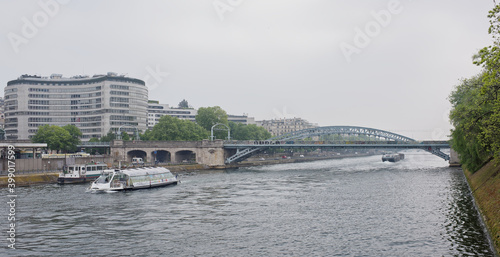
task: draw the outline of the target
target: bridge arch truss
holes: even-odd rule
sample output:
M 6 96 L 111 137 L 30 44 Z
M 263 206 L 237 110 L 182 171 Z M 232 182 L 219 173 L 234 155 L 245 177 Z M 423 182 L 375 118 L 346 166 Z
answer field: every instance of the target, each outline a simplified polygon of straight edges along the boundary
M 285 140 L 298 139 L 316 136 L 340 134 L 341 135 L 365 135 L 370 137 L 374 137 L 378 139 L 383 139 L 392 141 L 408 143 L 417 141 L 413 139 L 402 135 L 401 135 L 387 131 L 376 129 L 364 127 L 348 126 L 329 126 L 325 127 L 320 127 L 307 129 L 296 131 L 286 134 L 274 137 L 268 140 Z

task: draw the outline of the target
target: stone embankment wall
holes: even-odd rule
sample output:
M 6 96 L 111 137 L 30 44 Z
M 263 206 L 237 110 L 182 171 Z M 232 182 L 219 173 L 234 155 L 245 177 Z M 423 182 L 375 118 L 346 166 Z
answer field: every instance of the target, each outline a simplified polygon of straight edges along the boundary
M 492 240 L 497 252 L 497 256 L 500 256 L 500 164 L 496 164 L 492 161 L 479 170 L 474 173 L 471 173 L 465 170 L 465 174 L 477 205 L 482 215 L 490 234 Z
M 59 173 L 36 173 L 32 174 L 17 175 L 14 177 L 15 181 L 15 186 L 18 187 L 23 186 L 27 186 L 41 184 L 46 184 L 57 183 L 57 179 L 59 175 Z M 7 187 L 8 183 L 8 176 L 0 176 L 0 188 Z

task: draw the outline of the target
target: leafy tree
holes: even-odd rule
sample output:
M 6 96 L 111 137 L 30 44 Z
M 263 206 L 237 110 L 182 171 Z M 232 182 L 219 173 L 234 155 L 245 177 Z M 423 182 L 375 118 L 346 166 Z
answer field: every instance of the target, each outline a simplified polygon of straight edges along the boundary
M 483 82 L 482 93 L 487 95 L 489 100 L 498 100 L 498 91 L 500 88 L 500 5 L 496 5 L 489 13 L 488 18 L 490 18 L 490 26 L 488 32 L 492 36 L 494 41 L 492 46 L 485 47 L 478 52 L 474 57 L 474 64 L 481 66 L 484 68 Z
M 252 124 L 248 125 L 240 123 L 230 122 L 229 121 L 229 126 L 231 130 L 231 138 L 234 140 L 265 140 L 271 138 L 272 136 L 265 128 Z
M 144 133 L 139 135 L 140 136 L 140 140 L 147 141 L 153 140 L 150 138 L 152 138 L 151 131 L 153 130 L 146 130 Z
M 202 127 L 210 133 L 212 126 L 218 123 L 228 125 L 228 116 L 226 112 L 222 108 L 218 106 L 212 107 L 203 107 L 199 108 L 197 114 L 195 118 L 197 123 Z M 218 131 L 214 131 L 214 135 L 218 138 L 222 139 L 227 137 L 227 131 L 216 130 Z
M 116 136 L 114 132 L 110 130 L 109 130 L 106 136 L 104 136 L 99 140 L 102 142 L 109 142 L 117 138 L 116 137 Z
M 187 102 L 184 98 L 178 105 L 178 108 L 182 108 L 185 109 L 189 108 L 188 100 Z
M 500 5 L 496 5 L 489 13 L 490 22 L 489 33 L 493 38 L 493 45 L 483 48 L 475 55 L 473 60 L 474 64 L 483 67 L 483 73 L 479 76 L 468 80 L 464 80 L 461 85 L 457 87 L 450 97 L 450 101 L 453 105 L 453 109 L 450 114 L 450 118 L 455 128 L 452 132 L 452 144 L 454 148 L 460 155 L 465 167 L 473 171 L 477 170 L 485 161 L 489 157 L 495 159 L 497 163 L 500 162 L 500 101 L 498 93 L 500 86 Z
M 57 152 L 62 151 L 66 152 L 74 148 L 76 148 L 76 144 L 74 144 L 74 139 L 68 131 L 61 127 L 54 125 L 45 125 L 40 127 L 39 126 L 37 133 L 32 137 L 32 142 L 37 143 L 47 143 L 47 147 L 52 150 L 56 150 Z
M 199 108 L 197 114 L 195 118 L 197 123 L 208 131 L 210 131 L 211 127 L 217 123 L 228 124 L 228 116 L 226 112 L 220 107 L 219 106 L 215 106 L 213 107 L 203 107 Z
M 69 133 L 71 137 L 71 141 L 69 145 L 67 150 L 71 152 L 75 152 L 77 150 L 76 147 L 77 145 L 81 143 L 80 137 L 82 136 L 82 133 L 79 128 L 74 125 L 70 124 L 63 126 L 62 128 L 69 132 Z
M 487 161 L 490 156 L 491 147 L 491 138 L 487 137 L 485 133 L 492 113 L 492 104 L 487 100 L 487 96 L 481 92 L 483 87 L 483 76 L 477 76 L 470 79 L 464 79 L 451 94 L 449 98 L 453 108 L 450 113 L 450 119 L 453 125 L 451 144 L 452 148 L 460 154 L 461 162 L 465 168 L 473 172 L 479 169 Z
M 122 131 L 121 135 L 121 139 L 125 141 L 129 141 L 130 140 L 130 136 L 127 132 L 123 131 Z
M 141 137 L 142 140 L 159 141 L 165 141 L 169 140 L 174 141 L 196 141 L 208 138 L 208 132 L 203 128 L 197 124 L 193 122 L 186 120 L 182 120 L 178 118 L 166 115 L 161 117 L 158 123 L 154 126 L 152 130 L 146 131 Z

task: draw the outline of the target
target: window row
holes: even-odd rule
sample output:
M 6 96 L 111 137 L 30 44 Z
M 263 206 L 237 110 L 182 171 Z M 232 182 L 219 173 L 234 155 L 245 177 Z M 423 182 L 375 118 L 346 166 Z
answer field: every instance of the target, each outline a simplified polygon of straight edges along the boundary
M 110 91 L 110 94 L 113 95 L 124 95 L 128 96 L 129 94 L 129 92 L 119 91 Z
M 113 125 L 117 126 L 120 125 L 120 126 L 123 125 L 138 126 L 138 123 L 136 122 L 123 122 L 115 121 L 111 121 L 110 124 Z
M 60 105 L 64 106 L 73 105 L 92 104 L 97 103 L 97 104 L 102 102 L 102 98 L 96 98 L 96 99 L 76 100 L 50 100 L 30 100 L 29 99 L 28 104 L 33 105 L 43 105 L 56 106 Z
M 99 97 L 101 96 L 101 92 L 95 92 L 97 93 L 83 94 L 75 94 L 71 95 L 59 94 L 28 94 L 28 97 L 31 98 L 38 98 L 57 99 L 65 99 L 84 98 Z M 17 97 L 17 95 L 14 96 Z M 15 97 L 10 97 L 13 98 Z
M 110 97 L 110 102 L 128 103 L 129 102 L 129 98 L 117 97 Z
M 112 85 L 114 84 L 110 85 L 110 86 L 112 89 L 116 89 L 129 90 L 129 86 L 119 85 Z
M 129 116 L 115 115 L 111 115 L 110 118 L 110 120 L 118 120 L 118 121 L 122 120 L 126 120 L 131 121 L 136 119 L 137 118 L 133 116 Z
M 124 104 L 110 103 L 110 107 L 126 108 L 129 108 L 129 104 Z
M 92 129 L 81 129 L 80 131 L 83 133 L 96 133 L 101 132 L 101 128 L 94 128 Z M 82 138 L 87 138 L 84 136 L 82 136 Z
M 5 95 L 4 99 L 6 99 L 4 100 L 16 98 L 19 96 L 16 94 L 12 94 L 8 95 Z
M 92 122 L 101 121 L 101 117 L 99 116 L 95 116 L 97 117 L 83 117 L 75 118 L 77 117 L 69 118 L 60 118 L 46 117 L 34 118 L 32 117 L 28 118 L 28 122 L 41 122 L 48 123 L 53 122 L 51 123 L 58 122 Z
M 51 89 L 45 88 L 29 88 L 29 92 L 34 92 L 61 93 L 67 93 L 84 92 L 99 91 L 103 88 L 101 86 L 97 86 L 97 87 L 75 88 L 49 88 Z

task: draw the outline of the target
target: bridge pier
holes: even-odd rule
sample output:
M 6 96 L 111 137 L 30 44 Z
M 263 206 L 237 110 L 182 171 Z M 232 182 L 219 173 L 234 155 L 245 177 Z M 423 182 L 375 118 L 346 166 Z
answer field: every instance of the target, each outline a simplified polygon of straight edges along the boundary
M 450 155 L 449 166 L 452 167 L 457 167 L 461 166 L 461 165 L 458 153 L 454 150 L 451 147 L 450 151 Z

